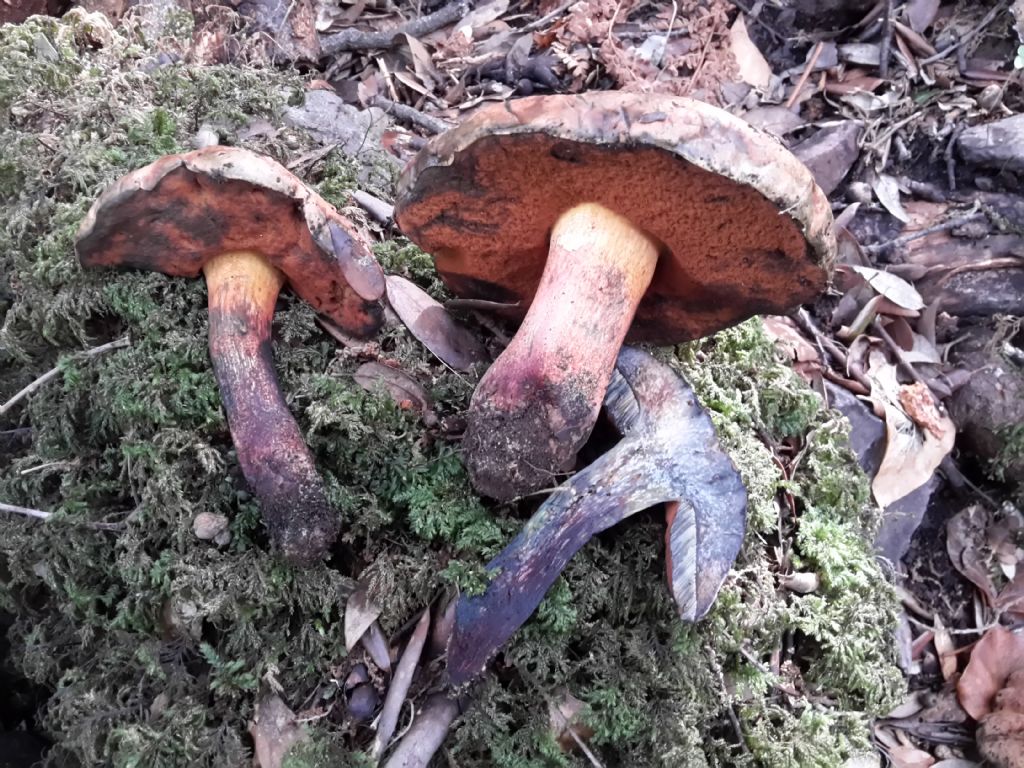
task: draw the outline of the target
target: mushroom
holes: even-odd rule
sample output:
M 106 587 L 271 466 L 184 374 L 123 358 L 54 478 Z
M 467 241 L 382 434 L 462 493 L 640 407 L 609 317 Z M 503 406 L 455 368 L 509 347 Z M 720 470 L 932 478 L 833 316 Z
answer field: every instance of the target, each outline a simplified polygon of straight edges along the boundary
M 540 489 L 557 473 L 572 470 L 577 453 L 591 432 L 623 340 L 670 343 L 699 338 L 760 313 L 782 313 L 813 298 L 824 288 L 835 251 L 830 206 L 808 170 L 773 137 L 713 106 L 679 97 L 617 92 L 567 96 L 538 96 L 485 107 L 454 129 L 431 140 L 401 176 L 395 219 L 405 233 L 433 256 L 440 276 L 458 296 L 530 307 L 517 334 L 481 380 L 472 398 L 464 442 L 466 461 L 476 490 L 501 501 Z
M 448 674 L 453 685 L 463 685 L 483 671 L 488 660 L 530 616 L 573 555 L 594 536 L 639 511 L 667 502 L 669 527 L 666 562 L 671 591 L 682 620 L 695 621 L 707 614 L 741 546 L 745 528 L 747 497 L 743 483 L 730 458 L 720 448 L 710 418 L 700 406 L 691 388 L 673 369 L 636 348 L 623 347 L 604 403 L 610 420 L 625 437 L 608 452 L 554 491 L 509 545 L 486 568 L 495 576 L 481 596 L 460 596 L 455 613 L 455 623 L 448 649 Z
M 279 292 L 286 281 L 300 297 L 352 335 L 368 338 L 382 323 L 383 274 L 362 235 L 330 205 L 274 160 L 242 149 L 216 146 L 181 155 L 167 156 L 118 180 L 99 197 L 81 224 L 75 248 L 83 267 L 116 266 L 155 270 L 174 276 L 205 276 L 208 290 L 210 354 L 242 472 L 256 495 L 273 542 L 285 560 L 300 566 L 323 558 L 340 529 L 339 516 L 330 508 L 312 457 L 279 389 L 270 348 L 272 317 Z

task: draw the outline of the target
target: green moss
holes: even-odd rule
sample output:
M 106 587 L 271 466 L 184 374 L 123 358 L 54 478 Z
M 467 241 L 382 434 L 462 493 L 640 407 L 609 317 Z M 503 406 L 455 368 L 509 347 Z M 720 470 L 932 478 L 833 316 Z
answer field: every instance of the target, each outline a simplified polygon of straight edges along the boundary
M 96 194 L 113 179 L 168 152 L 185 149 L 198 126 L 212 124 L 228 140 L 252 118 L 279 124 L 279 111 L 303 89 L 299 79 L 264 69 L 175 66 L 147 69 L 148 43 L 118 37 L 98 51 L 79 42 L 69 24 L 42 18 L 0 33 L 0 190 L 7 218 L 0 235 L 0 402 L 55 364 L 62 374 L 4 417 L 0 428 L 32 427 L 30 446 L 0 455 L 0 499 L 57 513 L 49 524 L 7 518 L 0 544 L 0 604 L 17 616 L 10 634 L 17 669 L 52 692 L 40 723 L 57 744 L 50 765 L 131 766 L 240 765 L 248 760 L 257 682 L 271 672 L 291 705 L 335 699 L 335 676 L 349 664 L 342 638 L 345 603 L 358 575 L 382 608 L 382 629 L 396 632 L 439 591 L 483 589 L 485 563 L 511 538 L 532 506 L 489 508 L 469 488 L 453 435 L 355 384 L 351 376 L 361 360 L 322 332 L 305 304 L 285 295 L 275 317 L 275 366 L 345 527 L 331 563 L 300 573 L 270 558 L 256 506 L 241 478 L 207 356 L 205 290 L 201 282 L 139 272 L 81 271 L 73 255 L 73 235 Z M 750 490 L 750 525 L 741 557 L 709 619 L 695 627 L 680 625 L 663 582 L 663 519 L 652 510 L 598 537 L 575 557 L 531 620 L 496 661 L 448 744 L 453 760 L 462 766 L 582 766 L 580 757 L 561 754 L 550 733 L 546 704 L 564 686 L 587 703 L 594 745 L 609 764 L 678 766 L 835 765 L 865 746 L 866 717 L 887 708 L 899 688 L 889 638 L 896 603 L 865 542 L 876 523 L 866 483 L 844 441 L 846 427 L 781 361 L 753 321 L 707 341 L 657 353 L 688 375 Z M 382 353 L 430 391 L 441 424 L 463 413 L 477 380 L 443 367 L 401 328 L 388 328 L 378 340 Z M 365 765 L 365 734 L 338 727 L 334 716 L 309 725 L 310 739 L 288 761 L 292 766 Z M 427 256 L 400 237 L 375 247 L 384 267 L 446 297 Z M 306 170 L 306 178 L 340 205 L 360 169 L 335 151 Z M 793 674 L 803 687 L 784 707 L 765 665 L 785 635 L 796 645 Z M 779 588 L 776 550 L 785 546 L 794 567 L 819 573 L 822 588 L 806 597 Z M 204 510 L 229 516 L 232 541 L 221 549 L 194 539 L 191 519 Z M 263 137 L 242 143 L 288 161 L 313 146 L 300 135 L 288 144 Z M 86 361 L 72 353 L 123 336 L 131 346 Z M 788 479 L 772 454 L 784 443 L 801 451 Z M 48 39 L 58 58 L 39 57 L 35 39 Z

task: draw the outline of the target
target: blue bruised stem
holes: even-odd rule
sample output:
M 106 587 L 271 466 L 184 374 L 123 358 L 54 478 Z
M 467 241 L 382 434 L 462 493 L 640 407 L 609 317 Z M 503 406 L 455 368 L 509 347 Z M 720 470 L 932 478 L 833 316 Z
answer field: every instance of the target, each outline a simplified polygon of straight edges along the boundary
M 530 616 L 572 556 L 594 536 L 637 512 L 668 501 L 676 511 L 670 518 L 668 556 L 670 585 L 683 620 L 694 621 L 707 614 L 740 548 L 745 527 L 746 491 L 730 458 L 721 451 L 710 419 L 700 406 L 691 388 L 675 371 L 640 350 L 624 347 L 618 356 L 615 374 L 605 398 L 606 411 L 623 438 L 615 447 L 555 491 L 508 546 L 487 567 L 494 577 L 483 595 L 459 598 L 448 654 L 449 677 L 454 686 L 465 684 L 481 673 L 492 656 Z

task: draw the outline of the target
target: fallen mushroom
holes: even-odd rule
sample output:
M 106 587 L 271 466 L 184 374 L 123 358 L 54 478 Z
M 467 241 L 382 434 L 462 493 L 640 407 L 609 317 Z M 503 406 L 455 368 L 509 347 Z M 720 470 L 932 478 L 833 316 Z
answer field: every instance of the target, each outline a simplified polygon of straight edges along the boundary
M 368 338 L 382 322 L 383 274 L 360 233 L 330 205 L 273 160 L 242 149 L 216 146 L 185 154 L 165 157 L 118 180 L 99 197 L 79 229 L 75 248 L 83 267 L 117 266 L 156 270 L 172 276 L 205 276 L 208 289 L 211 358 L 242 472 L 258 499 L 274 545 L 288 562 L 302 566 L 322 559 L 339 531 L 340 520 L 328 502 L 312 457 L 279 389 L 270 348 L 272 318 L 279 291 L 286 281 L 296 294 L 351 335 Z
M 775 139 L 722 110 L 686 98 L 619 92 L 532 97 L 483 108 L 458 127 L 431 140 L 401 176 L 395 218 L 404 233 L 433 255 L 438 272 L 457 296 L 530 306 L 517 335 L 482 379 L 471 402 L 463 448 L 473 484 L 480 492 L 503 501 L 537 490 L 574 465 L 577 452 L 590 435 L 622 341 L 676 342 L 702 337 L 758 313 L 782 314 L 817 295 L 824 288 L 835 251 L 830 206 L 807 169 Z
M 616 446 L 554 492 L 512 542 L 486 567 L 495 576 L 481 596 L 459 598 L 453 634 L 448 649 L 448 672 L 454 686 L 466 683 L 482 672 L 490 658 L 529 617 L 572 556 L 595 535 L 639 511 L 670 501 L 668 574 L 673 596 L 683 620 L 696 621 L 704 616 L 710 608 L 738 552 L 745 528 L 746 491 L 732 461 L 719 448 L 712 424 L 687 383 L 669 367 L 640 350 L 623 347 L 604 403 L 610 418 L 624 437 Z

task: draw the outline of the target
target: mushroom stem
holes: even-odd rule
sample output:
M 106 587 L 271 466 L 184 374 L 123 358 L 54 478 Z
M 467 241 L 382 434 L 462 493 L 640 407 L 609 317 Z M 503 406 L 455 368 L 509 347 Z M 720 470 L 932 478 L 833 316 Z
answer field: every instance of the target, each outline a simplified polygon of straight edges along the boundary
M 583 203 L 564 212 L 553 227 L 546 265 L 533 302 L 516 336 L 483 377 L 472 399 L 464 445 L 471 478 L 478 491 L 502 501 L 552 485 L 554 474 L 571 470 L 577 453 L 590 435 L 615 365 L 615 360 L 657 264 L 659 244 L 626 219 L 599 204 Z
M 303 437 L 283 398 L 274 368 L 271 347 L 271 327 L 276 300 L 285 279 L 281 273 L 257 253 L 242 251 L 223 254 L 208 261 L 203 269 L 208 286 L 210 354 L 242 472 L 258 500 L 272 540 L 287 562 L 305 566 L 323 557 L 339 530 L 338 516 L 328 505 L 321 480 Z

